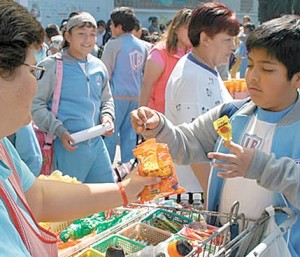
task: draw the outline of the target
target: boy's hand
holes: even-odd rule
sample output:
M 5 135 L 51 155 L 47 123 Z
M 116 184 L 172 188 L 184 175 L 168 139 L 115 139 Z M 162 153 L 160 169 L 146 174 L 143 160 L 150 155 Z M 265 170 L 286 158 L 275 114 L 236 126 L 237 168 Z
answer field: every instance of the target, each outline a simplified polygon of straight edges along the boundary
M 147 107 L 141 107 L 136 110 L 135 110 L 130 113 L 131 117 L 131 123 L 134 130 L 138 133 L 142 133 L 144 130 L 149 129 L 154 129 L 158 126 L 159 122 L 160 121 L 158 116 L 155 111 Z
M 209 158 L 218 160 L 224 163 L 218 163 L 214 162 L 212 163 L 213 167 L 226 171 L 227 172 L 218 172 L 218 176 L 222 178 L 232 178 L 240 176 L 244 177 L 247 173 L 251 163 L 254 155 L 255 149 L 249 148 L 244 148 L 240 145 L 234 143 L 232 141 L 228 142 L 224 142 L 224 146 L 231 151 L 231 154 L 227 154 L 214 152 L 208 153 Z

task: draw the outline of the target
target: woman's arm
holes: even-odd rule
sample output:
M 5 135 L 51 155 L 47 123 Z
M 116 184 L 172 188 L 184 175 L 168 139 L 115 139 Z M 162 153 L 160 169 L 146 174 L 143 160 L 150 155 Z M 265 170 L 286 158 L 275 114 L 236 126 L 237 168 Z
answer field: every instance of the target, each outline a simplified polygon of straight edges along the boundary
M 118 185 L 113 183 L 93 184 L 74 184 L 57 181 L 44 180 L 40 179 L 36 179 L 33 185 L 25 194 L 30 207 L 38 221 L 59 221 L 70 220 L 83 217 L 94 213 L 111 209 L 123 205 L 124 200 Z M 153 177 L 140 177 L 135 170 L 130 173 L 122 182 L 124 188 L 129 202 L 133 202 L 138 199 L 138 195 L 143 189 L 145 185 L 158 183 L 160 179 Z
M 144 74 L 142 83 L 142 87 L 139 99 L 139 106 L 147 106 L 149 102 L 154 84 L 155 84 L 163 72 L 164 68 L 164 67 L 160 65 L 156 62 L 150 59 L 149 58 L 146 62 Z

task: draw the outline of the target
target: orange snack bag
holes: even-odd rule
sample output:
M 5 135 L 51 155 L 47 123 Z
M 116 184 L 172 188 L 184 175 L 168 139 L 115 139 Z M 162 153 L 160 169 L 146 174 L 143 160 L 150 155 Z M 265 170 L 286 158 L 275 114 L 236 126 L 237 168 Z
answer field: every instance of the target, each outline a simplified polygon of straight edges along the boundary
M 232 139 L 232 128 L 230 122 L 230 121 L 227 115 L 225 115 L 213 122 L 214 127 L 220 137 L 224 139 L 226 141 L 231 141 Z
M 135 156 L 139 162 L 138 171 L 141 176 L 155 176 L 162 177 L 161 183 L 149 186 L 148 186 L 141 192 L 140 197 L 141 202 L 152 200 L 158 198 L 165 197 L 174 194 L 179 194 L 185 192 L 185 189 L 178 185 L 178 179 L 173 162 L 171 155 L 169 154 L 169 150 L 167 145 L 162 143 L 157 143 L 154 138 L 146 141 L 136 147 L 133 151 Z

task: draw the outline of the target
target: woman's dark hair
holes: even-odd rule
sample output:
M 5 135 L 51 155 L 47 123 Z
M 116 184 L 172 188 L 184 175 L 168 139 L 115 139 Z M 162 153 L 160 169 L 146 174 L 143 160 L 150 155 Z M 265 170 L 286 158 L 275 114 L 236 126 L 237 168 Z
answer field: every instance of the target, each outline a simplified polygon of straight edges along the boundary
M 296 15 L 284 15 L 284 16 L 262 23 L 258 28 L 251 32 L 246 42 L 247 50 L 249 54 L 253 49 L 265 49 L 268 55 L 275 58 L 287 68 L 288 76 L 289 81 L 295 73 L 300 72 L 300 60 L 299 56 L 300 48 L 300 16 Z
M 4 78 L 8 78 L 14 74 L 16 68 L 17 68 L 24 63 L 29 46 L 36 46 L 42 43 L 44 38 L 44 30 L 40 23 L 30 14 L 28 10 L 19 4 L 13 1 L 9 0 L 2 0 L 0 3 L 0 76 Z
M 208 36 L 213 37 L 217 34 L 221 32 L 225 32 L 231 36 L 236 36 L 239 32 L 239 23 L 234 13 L 227 7 L 221 3 L 212 2 L 206 3 L 200 5 L 193 10 L 191 20 L 189 27 L 189 37 L 191 42 L 194 47 L 198 46 L 200 42 L 200 33 L 205 32 Z

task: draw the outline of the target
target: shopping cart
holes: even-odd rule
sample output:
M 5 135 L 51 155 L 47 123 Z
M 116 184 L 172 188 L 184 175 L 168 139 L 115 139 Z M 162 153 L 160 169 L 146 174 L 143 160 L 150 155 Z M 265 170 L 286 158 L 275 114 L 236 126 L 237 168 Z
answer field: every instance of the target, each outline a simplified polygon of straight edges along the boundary
M 284 207 L 278 207 L 274 208 L 276 213 L 281 213 L 284 217 L 284 221 L 280 224 L 264 239 L 265 232 L 270 220 L 270 216 L 267 211 L 264 211 L 260 217 L 255 221 L 245 218 L 245 214 L 238 213 L 239 205 L 237 201 L 232 207 L 229 214 L 213 213 L 207 213 L 212 217 L 214 216 L 218 218 L 226 216 L 227 222 L 208 238 L 197 245 L 190 254 L 189 257 L 198 257 L 202 256 L 209 257 L 221 257 L 226 256 L 245 257 L 254 257 L 263 256 L 264 252 L 277 240 L 282 237 L 292 226 L 296 220 L 296 215 L 291 209 Z M 237 235 L 232 238 L 231 230 L 236 230 Z M 218 245 L 214 244 L 218 240 Z
M 245 257 L 254 257 L 263 256 L 264 252 L 277 240 L 283 236 L 291 227 L 296 222 L 296 215 L 292 210 L 286 207 L 275 207 L 274 210 L 277 214 L 281 213 L 283 220 L 272 233 L 265 238 L 264 237 L 265 232 L 270 220 L 270 215 L 265 210 L 257 220 L 246 218 L 244 214 L 239 212 L 240 203 L 236 201 L 232 205 L 229 213 L 222 213 L 190 208 L 191 209 L 178 208 L 166 206 L 161 206 L 158 208 L 163 208 L 194 220 L 195 221 L 200 221 L 204 219 L 209 224 L 222 224 L 213 234 L 202 241 L 193 241 L 194 247 L 188 257 L 221 257 L 226 256 Z M 147 207 L 151 208 L 151 204 Z

